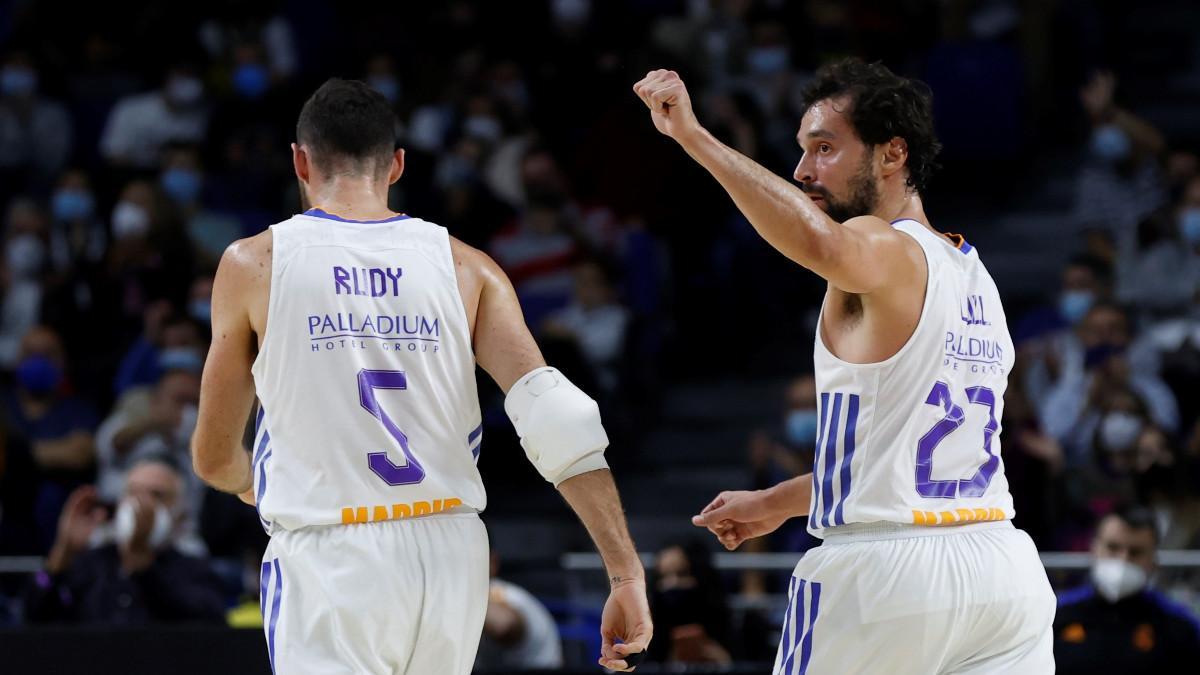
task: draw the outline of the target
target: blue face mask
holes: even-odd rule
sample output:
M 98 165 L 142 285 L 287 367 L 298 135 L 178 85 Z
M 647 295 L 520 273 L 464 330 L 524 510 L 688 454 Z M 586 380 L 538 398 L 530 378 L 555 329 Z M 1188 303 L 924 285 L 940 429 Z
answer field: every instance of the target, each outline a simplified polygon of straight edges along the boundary
M 391 103 L 395 103 L 399 100 L 400 94 L 400 86 L 396 78 L 389 76 L 372 76 L 367 80 L 367 84 L 373 89 L 380 93 Z
M 268 69 L 264 65 L 253 63 L 247 63 L 237 67 L 232 75 L 232 83 L 236 92 L 243 97 L 249 99 L 257 99 L 266 93 L 270 86 L 270 77 Z
M 0 92 L 9 96 L 27 96 L 36 90 L 38 79 L 36 72 L 26 67 L 9 65 L 0 70 Z
M 1184 209 L 1180 214 L 1179 219 L 1180 233 L 1187 242 L 1192 245 L 1200 245 L 1200 206 L 1195 206 Z
M 800 447 L 811 447 L 815 444 L 818 427 L 818 415 L 816 410 L 790 410 L 785 420 L 785 433 L 786 439 L 790 445 Z
M 1107 162 L 1114 163 L 1122 161 L 1130 155 L 1132 148 L 1130 140 L 1123 130 L 1114 125 L 1105 125 L 1095 130 L 1092 137 L 1091 144 L 1092 152 L 1101 159 Z
M 49 393 L 55 391 L 62 380 L 62 373 L 53 361 L 43 355 L 31 355 L 23 359 L 16 367 L 14 374 L 19 385 L 28 392 L 37 395 Z
M 747 66 L 752 73 L 762 75 L 772 75 L 786 70 L 789 64 L 789 53 L 787 47 L 783 46 L 775 47 L 762 47 L 751 49 L 747 55 Z
M 203 367 L 203 358 L 195 349 L 183 347 L 165 349 L 159 354 L 158 365 L 162 371 L 180 370 L 199 374 Z
M 206 323 L 211 322 L 211 302 L 208 300 L 201 300 L 197 299 L 190 302 L 189 307 L 189 314 L 194 319 Z
M 1073 290 L 1063 292 L 1059 300 L 1059 312 L 1068 323 L 1075 326 L 1087 313 L 1095 301 L 1094 295 L 1091 291 L 1083 290 Z
M 169 197 L 176 202 L 185 204 L 194 202 L 199 196 L 202 185 L 202 180 L 199 173 L 191 169 L 171 168 L 163 172 L 160 178 L 160 184 Z
M 73 188 L 64 188 L 59 190 L 53 195 L 51 207 L 54 218 L 58 221 L 72 221 L 86 219 L 92 216 L 94 205 L 93 195 L 85 191 Z

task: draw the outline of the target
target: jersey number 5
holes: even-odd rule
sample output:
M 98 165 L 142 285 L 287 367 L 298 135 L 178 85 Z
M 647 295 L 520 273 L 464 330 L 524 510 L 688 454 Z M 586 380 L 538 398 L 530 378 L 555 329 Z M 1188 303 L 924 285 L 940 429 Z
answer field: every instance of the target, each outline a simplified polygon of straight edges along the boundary
M 381 422 L 390 435 L 397 441 L 404 457 L 404 463 L 397 465 L 387 456 L 386 451 L 368 453 L 368 464 L 370 469 L 389 485 L 396 486 L 420 483 L 425 476 L 425 471 L 410 451 L 407 437 L 379 405 L 375 392 L 379 389 L 392 390 L 404 390 L 408 388 L 404 371 L 378 370 L 361 369 L 357 375 L 360 405 Z
M 1000 458 L 992 451 L 992 439 L 999 426 L 995 413 L 995 395 L 992 389 L 983 386 L 970 387 L 965 390 L 968 403 L 987 406 L 989 414 L 988 420 L 983 430 L 983 446 L 988 458 L 969 479 L 933 480 L 933 454 L 938 445 L 965 422 L 964 409 L 953 402 L 949 385 L 938 380 L 924 403 L 942 407 L 945 414 L 920 440 L 918 444 L 915 475 L 917 492 L 921 497 L 934 498 L 979 497 L 983 496 L 999 466 Z

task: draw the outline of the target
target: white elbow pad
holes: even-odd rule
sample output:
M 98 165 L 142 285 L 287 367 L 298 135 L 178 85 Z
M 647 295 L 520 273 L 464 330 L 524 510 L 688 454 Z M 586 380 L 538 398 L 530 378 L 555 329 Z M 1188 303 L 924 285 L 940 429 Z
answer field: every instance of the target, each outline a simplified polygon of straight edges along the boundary
M 576 475 L 608 467 L 603 454 L 609 441 L 601 422 L 597 403 L 556 369 L 547 366 L 530 371 L 512 386 L 505 399 L 505 409 L 517 432 L 527 456 L 544 478 L 556 486 L 563 481 Z

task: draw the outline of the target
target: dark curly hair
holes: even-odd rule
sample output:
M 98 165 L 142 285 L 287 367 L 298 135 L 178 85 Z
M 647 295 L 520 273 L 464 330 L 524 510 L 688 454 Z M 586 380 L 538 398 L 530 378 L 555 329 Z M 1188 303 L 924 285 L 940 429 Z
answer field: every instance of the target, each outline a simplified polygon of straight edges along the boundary
M 939 168 L 936 158 L 942 148 L 934 132 L 932 110 L 932 94 L 928 86 L 921 81 L 897 76 L 881 63 L 866 63 L 856 58 L 849 58 L 822 66 L 804 92 L 803 100 L 805 112 L 817 102 L 845 96 L 849 97 L 849 110 L 845 112 L 861 140 L 871 146 L 883 144 L 895 137 L 904 138 L 908 148 L 907 166 L 909 171 L 906 184 L 919 192 L 925 188 L 933 172 Z

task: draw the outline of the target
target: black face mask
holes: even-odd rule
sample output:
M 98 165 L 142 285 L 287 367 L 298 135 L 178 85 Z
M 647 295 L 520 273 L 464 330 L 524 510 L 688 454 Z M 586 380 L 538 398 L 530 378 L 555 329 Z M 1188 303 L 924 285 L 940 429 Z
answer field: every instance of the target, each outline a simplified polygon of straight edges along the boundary
M 655 608 L 656 620 L 665 625 L 676 626 L 699 622 L 703 615 L 703 602 L 698 588 L 674 588 L 658 592 L 658 601 Z

